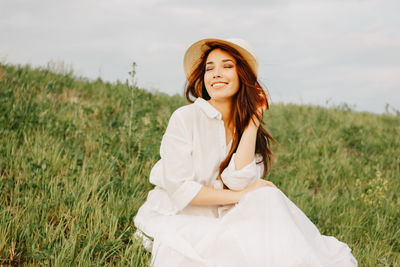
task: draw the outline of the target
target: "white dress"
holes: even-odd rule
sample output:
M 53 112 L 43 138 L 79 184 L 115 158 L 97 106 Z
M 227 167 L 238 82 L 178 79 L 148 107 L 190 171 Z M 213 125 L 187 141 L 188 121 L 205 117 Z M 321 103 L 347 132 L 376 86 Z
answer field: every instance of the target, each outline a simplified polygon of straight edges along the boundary
M 230 266 L 271 266 L 338 267 L 357 266 L 357 262 L 348 246 L 333 237 L 321 235 L 315 226 L 296 205 L 295 205 L 278 189 L 270 187 L 261 188 L 246 194 L 238 204 L 221 206 L 193 206 L 189 204 L 203 186 L 220 189 L 222 185 L 218 179 L 219 165 L 229 151 L 231 142 L 227 147 L 225 137 L 225 130 L 221 115 L 214 107 L 202 98 L 197 98 L 195 102 L 177 109 L 171 116 L 168 126 L 161 143 L 160 152 L 161 158 L 154 166 L 150 174 L 150 182 L 156 186 L 149 193 L 146 201 L 139 209 L 134 220 L 135 225 L 140 231 L 154 239 L 152 250 L 152 266 Z M 262 163 L 258 164 L 260 156 L 256 155 L 255 160 L 240 170 L 235 170 L 234 154 L 228 166 L 220 176 L 229 188 L 236 190 L 243 189 L 261 177 L 263 170 Z

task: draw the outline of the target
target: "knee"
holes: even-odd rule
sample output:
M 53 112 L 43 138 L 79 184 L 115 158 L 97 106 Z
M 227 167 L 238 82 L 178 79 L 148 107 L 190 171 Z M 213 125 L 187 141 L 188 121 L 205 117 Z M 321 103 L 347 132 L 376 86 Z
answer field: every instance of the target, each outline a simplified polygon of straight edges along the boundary
M 250 192 L 247 194 L 247 198 L 268 199 L 272 197 L 273 198 L 281 193 L 279 189 L 274 187 L 267 186 L 265 187 L 259 188 L 255 190 Z
M 279 194 L 280 192 L 280 190 L 278 188 L 269 186 L 265 186 L 265 187 L 260 188 L 256 190 L 253 191 L 256 192 L 260 194 L 268 194 L 270 195 L 275 194 Z

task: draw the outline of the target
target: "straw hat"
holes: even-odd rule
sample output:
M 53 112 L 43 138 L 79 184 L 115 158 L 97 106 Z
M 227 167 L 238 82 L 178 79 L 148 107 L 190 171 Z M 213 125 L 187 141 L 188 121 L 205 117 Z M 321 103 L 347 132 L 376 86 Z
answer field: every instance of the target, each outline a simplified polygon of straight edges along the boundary
M 205 51 L 209 48 L 206 43 L 215 41 L 223 43 L 232 47 L 238 51 L 248 63 L 253 71 L 257 78 L 258 72 L 258 62 L 256 56 L 252 47 L 245 41 L 241 39 L 234 38 L 226 39 L 206 38 L 208 39 L 203 39 L 196 42 L 191 45 L 187 50 L 184 56 L 184 71 L 187 78 L 188 78 L 192 72 L 197 66 L 204 51 Z

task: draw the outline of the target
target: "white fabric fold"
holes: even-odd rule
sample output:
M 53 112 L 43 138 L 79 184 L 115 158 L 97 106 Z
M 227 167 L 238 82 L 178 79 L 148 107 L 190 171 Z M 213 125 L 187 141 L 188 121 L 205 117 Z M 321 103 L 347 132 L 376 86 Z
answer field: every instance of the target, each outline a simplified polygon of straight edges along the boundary
M 261 178 L 263 173 L 264 169 L 263 163 L 261 162 L 262 156 L 258 154 L 255 155 L 254 160 L 240 170 L 236 170 L 235 159 L 236 153 L 234 153 L 227 167 L 221 174 L 221 178 L 224 183 L 229 189 L 236 190 L 241 190 L 245 188 L 256 181 L 256 180 Z M 256 162 L 260 162 L 258 165 Z
M 221 114 L 204 99 L 198 98 L 194 104 L 179 108 L 172 114 L 166 131 L 161 142 L 160 153 L 161 159 L 155 165 L 150 174 L 150 181 L 156 187 L 149 192 L 146 202 L 140 207 L 134 219 L 135 226 L 147 236 L 154 238 L 152 249 L 152 262 L 155 266 L 231 266 L 262 266 L 353 267 L 358 265 L 347 245 L 332 237 L 322 236 L 311 222 L 280 190 L 270 187 L 261 188 L 248 193 L 235 205 L 222 205 L 198 206 L 190 205 L 191 201 L 204 186 L 222 189 L 221 179 L 230 189 L 241 190 L 263 176 L 264 167 L 260 155 L 256 154 L 254 160 L 240 170 L 236 170 L 234 153 L 227 167 L 218 179 L 220 163 L 226 158 L 229 148 L 226 144 L 226 134 Z M 145 241 L 141 234 L 135 236 Z M 150 249 L 150 245 L 148 241 L 145 245 Z
M 150 182 L 159 186 L 167 192 L 170 198 L 170 201 L 174 208 L 170 211 L 178 212 L 185 208 L 200 190 L 203 185 L 195 180 L 194 170 L 192 164 L 192 145 L 190 142 L 190 137 L 178 113 L 174 112 L 171 117 L 168 126 L 161 143 L 160 152 L 161 160 L 156 163 L 150 174 Z M 160 206 L 166 206 L 161 204 Z

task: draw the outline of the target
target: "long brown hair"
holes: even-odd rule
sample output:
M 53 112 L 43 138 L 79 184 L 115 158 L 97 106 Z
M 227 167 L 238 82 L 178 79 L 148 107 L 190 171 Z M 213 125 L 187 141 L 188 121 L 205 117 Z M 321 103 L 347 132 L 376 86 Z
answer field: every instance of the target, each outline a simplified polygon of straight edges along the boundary
M 266 104 L 268 110 L 268 98 L 266 92 L 258 81 L 256 76 L 250 67 L 248 63 L 237 50 L 226 44 L 214 41 L 205 44 L 208 49 L 204 51 L 197 65 L 189 77 L 185 87 L 185 95 L 187 100 L 192 103 L 195 101 L 192 99 L 200 97 L 206 100 L 210 99 L 204 83 L 204 79 L 206 60 L 211 51 L 218 48 L 230 54 L 236 61 L 236 68 L 240 83 L 240 88 L 233 98 L 231 114 L 229 120 L 235 127 L 231 148 L 227 156 L 220 165 L 219 170 L 219 176 L 228 165 L 239 144 L 240 139 L 250 120 L 254 116 L 259 119 L 260 125 L 257 132 L 255 152 L 262 155 L 262 161 L 256 163 L 264 162 L 264 170 L 263 177 L 270 170 L 271 160 L 273 155 L 270 143 L 276 141 L 265 128 L 260 114 L 257 113 L 257 108 Z

